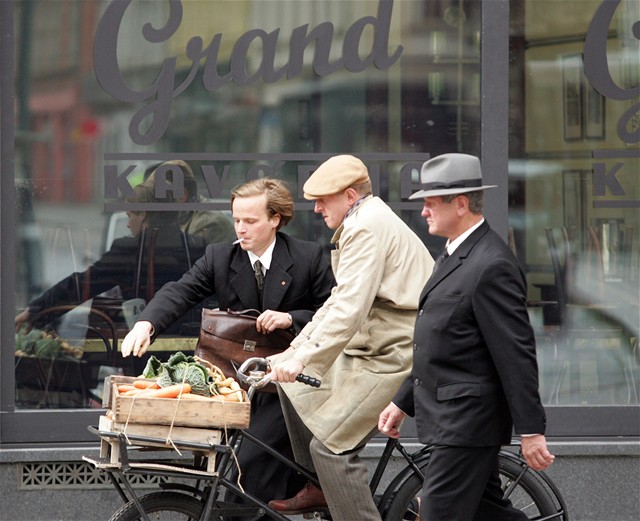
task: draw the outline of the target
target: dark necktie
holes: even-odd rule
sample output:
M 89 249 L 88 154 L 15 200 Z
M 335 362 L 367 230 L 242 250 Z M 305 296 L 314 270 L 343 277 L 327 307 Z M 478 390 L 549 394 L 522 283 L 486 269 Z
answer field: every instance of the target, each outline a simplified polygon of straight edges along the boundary
M 445 250 L 436 260 L 433 269 L 432 273 L 436 273 L 436 271 L 440 268 L 443 263 L 449 256 L 449 255 L 446 249 Z
M 258 259 L 254 264 L 254 268 L 255 276 L 257 283 L 258 288 L 261 292 L 264 286 L 264 275 L 262 269 L 262 265 L 261 263 Z

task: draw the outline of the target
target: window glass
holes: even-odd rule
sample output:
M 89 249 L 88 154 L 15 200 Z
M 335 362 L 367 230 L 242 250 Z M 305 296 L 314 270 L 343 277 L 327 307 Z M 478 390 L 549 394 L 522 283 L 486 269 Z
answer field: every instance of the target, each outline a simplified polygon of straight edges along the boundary
M 430 155 L 457 151 L 480 155 L 480 1 L 373 0 L 283 1 L 114 1 L 53 0 L 15 3 L 15 59 L 16 111 L 15 175 L 17 198 L 15 309 L 23 328 L 16 336 L 15 396 L 17 408 L 99 407 L 102 377 L 110 373 L 138 374 L 147 359 L 123 360 L 115 347 L 137 314 L 163 283 L 179 278 L 201 254 L 206 241 L 234 241 L 228 202 L 232 187 L 255 176 L 273 175 L 287 180 L 296 198 L 296 218 L 284 231 L 328 245 L 330 233 L 301 196 L 302 183 L 318 164 L 334 153 L 355 153 L 368 164 L 376 193 L 386 200 L 435 252 L 443 243 L 429 236 L 420 214 L 421 203 L 407 201 L 417 184 L 419 167 Z M 199 330 L 198 306 L 156 340 L 152 353 L 163 359 L 176 350 L 192 351 Z M 145 195 L 132 190 L 154 170 L 175 189 Z M 208 234 L 189 225 L 196 211 Z M 199 306 L 216 307 L 213 295 Z M 161 169 L 156 166 L 167 161 L 184 161 Z M 195 181 L 196 193 L 188 191 Z
M 550 405 L 615 405 L 639 403 L 639 373 L 638 331 L 640 322 L 639 301 L 640 192 L 639 133 L 640 53 L 638 27 L 640 4 L 635 1 L 532 1 L 511 1 L 509 220 L 511 243 L 526 268 L 530 289 L 530 308 L 536 329 L 544 401 Z

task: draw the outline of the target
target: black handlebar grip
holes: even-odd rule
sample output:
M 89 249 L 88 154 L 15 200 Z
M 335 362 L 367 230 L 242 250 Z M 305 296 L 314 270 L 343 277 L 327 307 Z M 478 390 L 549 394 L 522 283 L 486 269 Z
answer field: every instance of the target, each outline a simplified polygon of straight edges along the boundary
M 321 384 L 321 381 L 317 379 L 304 374 L 300 374 L 296 376 L 296 381 L 318 388 Z

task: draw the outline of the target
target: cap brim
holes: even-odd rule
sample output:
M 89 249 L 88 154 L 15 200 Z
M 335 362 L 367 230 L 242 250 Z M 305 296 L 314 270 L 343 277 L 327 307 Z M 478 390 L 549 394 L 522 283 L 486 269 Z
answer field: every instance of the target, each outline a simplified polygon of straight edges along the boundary
M 422 190 L 415 193 L 408 197 L 411 200 L 420 199 L 428 197 L 434 197 L 448 195 L 454 195 L 484 190 L 497 187 L 497 185 L 487 185 L 483 186 L 471 188 L 467 187 L 446 189 L 426 190 Z

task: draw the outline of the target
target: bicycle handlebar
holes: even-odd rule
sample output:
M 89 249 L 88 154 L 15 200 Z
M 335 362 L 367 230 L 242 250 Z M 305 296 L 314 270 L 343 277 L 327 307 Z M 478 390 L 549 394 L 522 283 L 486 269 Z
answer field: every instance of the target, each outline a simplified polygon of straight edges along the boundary
M 303 374 L 300 374 L 296 376 L 296 381 L 303 383 L 310 386 L 318 388 L 321 384 L 321 381 L 317 379 L 307 375 Z
M 252 365 L 269 365 L 268 360 L 260 357 L 255 357 L 245 360 L 237 371 L 238 378 L 243 382 L 256 388 L 261 388 L 271 382 L 271 375 L 262 371 L 250 371 L 247 376 L 247 372 Z M 322 381 L 304 374 L 300 374 L 296 376 L 296 381 L 315 387 L 320 387 Z

